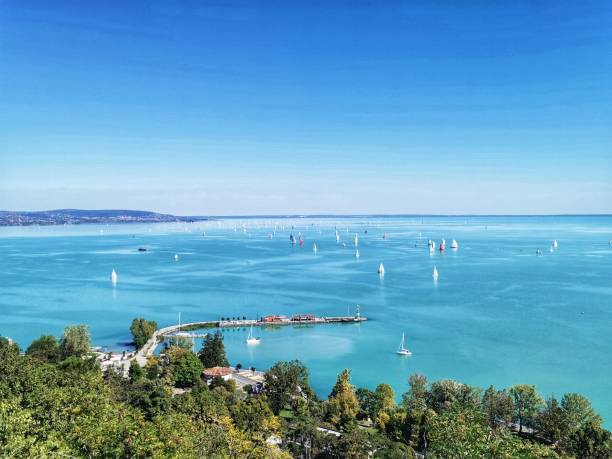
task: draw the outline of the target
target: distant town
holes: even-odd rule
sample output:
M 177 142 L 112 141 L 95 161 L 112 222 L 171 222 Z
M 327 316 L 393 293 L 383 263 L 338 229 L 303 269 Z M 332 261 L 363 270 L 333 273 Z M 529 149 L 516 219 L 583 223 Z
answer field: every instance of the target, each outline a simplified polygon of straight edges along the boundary
M 178 216 L 167 214 L 162 214 L 148 211 L 132 210 L 90 210 L 68 209 L 57 209 L 59 210 L 37 211 L 0 211 L 0 226 L 22 226 L 45 225 L 60 225 L 102 223 L 151 223 L 174 222 L 189 222 L 210 220 L 208 217 L 190 216 Z

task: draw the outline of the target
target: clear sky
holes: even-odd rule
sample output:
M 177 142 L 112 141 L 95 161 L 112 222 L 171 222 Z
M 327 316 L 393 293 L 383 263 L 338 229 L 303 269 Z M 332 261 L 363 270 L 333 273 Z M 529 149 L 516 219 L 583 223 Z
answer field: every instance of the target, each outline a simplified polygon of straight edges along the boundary
M 202 1 L 85 2 L 1 0 L 0 5 L 0 209 L 31 210 L 58 208 L 135 208 L 183 214 L 386 213 L 612 213 L 612 3 L 608 1 L 458 1 L 308 2 Z

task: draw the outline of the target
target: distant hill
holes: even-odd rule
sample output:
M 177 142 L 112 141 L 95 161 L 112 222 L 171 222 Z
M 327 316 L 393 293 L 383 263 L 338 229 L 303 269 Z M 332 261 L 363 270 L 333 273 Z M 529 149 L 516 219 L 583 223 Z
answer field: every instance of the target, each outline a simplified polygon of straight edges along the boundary
M 0 226 L 56 225 L 71 224 L 102 223 L 147 223 L 170 222 L 188 222 L 208 220 L 208 217 L 192 216 L 178 216 L 139 210 L 93 210 L 71 209 L 55 209 L 57 210 L 37 211 L 30 212 L 26 211 L 0 211 Z

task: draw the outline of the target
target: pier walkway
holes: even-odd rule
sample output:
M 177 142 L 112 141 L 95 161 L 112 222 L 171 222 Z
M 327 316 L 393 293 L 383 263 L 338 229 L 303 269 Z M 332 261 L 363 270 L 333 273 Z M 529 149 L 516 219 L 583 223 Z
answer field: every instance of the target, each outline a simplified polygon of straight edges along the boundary
M 172 325 L 156 330 L 151 337 L 140 350 L 138 350 L 130 360 L 136 360 L 140 366 L 145 366 L 148 357 L 153 355 L 158 345 L 163 341 L 164 337 L 179 333 L 188 338 L 195 338 L 206 337 L 206 333 L 197 333 L 191 334 L 187 330 L 196 330 L 208 328 L 225 328 L 259 326 L 263 327 L 270 326 L 301 325 L 309 325 L 331 323 L 356 323 L 365 321 L 368 319 L 357 314 L 356 316 L 343 316 L 321 317 L 308 316 L 308 318 L 301 318 L 299 315 L 291 319 L 267 320 L 254 320 L 250 319 L 240 320 L 206 321 Z

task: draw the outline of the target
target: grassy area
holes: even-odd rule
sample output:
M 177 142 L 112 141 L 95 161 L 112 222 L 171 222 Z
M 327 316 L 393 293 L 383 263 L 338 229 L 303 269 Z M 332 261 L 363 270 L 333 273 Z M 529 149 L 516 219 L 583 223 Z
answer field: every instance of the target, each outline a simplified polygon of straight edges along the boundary
M 279 416 L 286 419 L 290 419 L 294 418 L 294 414 L 291 410 L 283 409 L 279 411 Z

